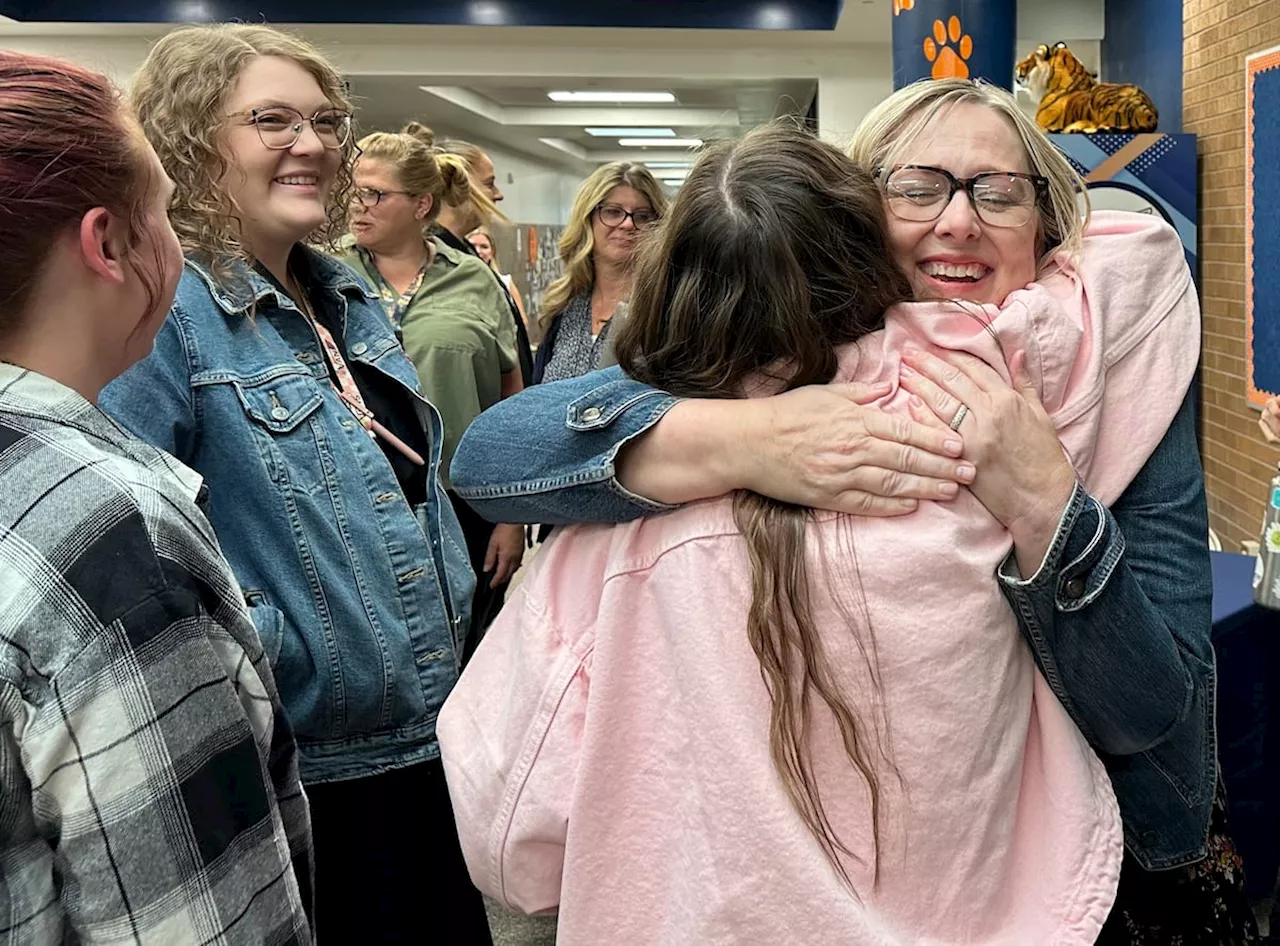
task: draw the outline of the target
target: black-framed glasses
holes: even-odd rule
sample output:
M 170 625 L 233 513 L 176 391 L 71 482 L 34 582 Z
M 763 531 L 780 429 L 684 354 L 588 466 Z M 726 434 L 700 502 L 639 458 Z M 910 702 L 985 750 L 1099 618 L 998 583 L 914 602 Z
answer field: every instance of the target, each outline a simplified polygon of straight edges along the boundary
M 602 223 L 609 227 L 614 228 L 621 226 L 629 217 L 636 229 L 646 229 L 656 224 L 660 218 L 659 214 L 651 210 L 644 210 L 628 211 L 621 206 L 610 204 L 602 204 L 597 206 L 596 211 L 598 217 Z
M 286 150 L 292 148 L 301 136 L 304 125 L 310 124 L 317 138 L 326 149 L 338 150 L 346 144 L 351 132 L 351 114 L 340 109 L 322 108 L 308 119 L 295 109 L 287 106 L 272 106 L 253 109 L 247 113 L 250 124 L 254 125 L 264 146 L 272 150 Z
M 414 196 L 407 192 L 396 190 L 385 190 L 374 188 L 357 188 L 352 195 L 352 203 L 357 202 L 366 208 L 372 208 L 378 206 L 384 196 L 391 195 Z
M 1039 202 L 1047 196 L 1049 183 L 1046 177 L 1016 172 L 984 172 L 967 179 L 959 179 L 946 170 L 929 166 L 909 164 L 875 170 L 875 175 L 883 190 L 889 211 L 899 219 L 915 222 L 936 220 L 950 203 L 957 191 L 965 190 L 979 219 L 990 226 L 1012 228 L 1024 226 L 1035 216 Z

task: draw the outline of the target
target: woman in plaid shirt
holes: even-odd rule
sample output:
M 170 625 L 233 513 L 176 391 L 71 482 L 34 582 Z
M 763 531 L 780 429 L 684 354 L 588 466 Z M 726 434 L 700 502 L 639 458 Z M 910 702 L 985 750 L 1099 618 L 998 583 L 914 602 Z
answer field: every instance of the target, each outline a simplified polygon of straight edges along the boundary
M 101 388 L 151 351 L 182 272 L 182 253 L 165 213 L 174 186 L 108 80 L 65 62 L 0 52 L 0 561 L 0 941 L 9 944 L 311 944 L 311 835 L 292 734 L 284 720 L 275 682 L 235 580 L 201 509 L 202 479 L 174 458 L 131 437 L 95 406 Z

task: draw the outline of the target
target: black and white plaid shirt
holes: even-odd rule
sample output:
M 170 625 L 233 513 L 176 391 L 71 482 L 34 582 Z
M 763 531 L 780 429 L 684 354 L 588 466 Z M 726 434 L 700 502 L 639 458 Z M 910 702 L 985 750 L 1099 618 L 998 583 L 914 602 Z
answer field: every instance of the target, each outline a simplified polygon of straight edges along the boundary
M 296 751 L 260 641 L 209 524 L 196 506 L 201 479 L 176 460 L 134 439 L 78 394 L 40 375 L 0 363 L 0 946 L 85 943 L 178 946 L 311 944 L 312 852 L 308 805 L 298 775 Z

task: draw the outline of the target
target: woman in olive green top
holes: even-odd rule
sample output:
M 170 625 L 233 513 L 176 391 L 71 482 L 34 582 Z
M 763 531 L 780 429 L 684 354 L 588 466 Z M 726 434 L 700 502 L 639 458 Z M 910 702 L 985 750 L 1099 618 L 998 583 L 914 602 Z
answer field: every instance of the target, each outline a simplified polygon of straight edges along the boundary
M 402 336 L 405 350 L 416 366 L 425 396 L 436 406 L 444 421 L 441 476 L 447 489 L 449 462 L 466 427 L 485 409 L 522 388 L 513 322 L 498 282 L 479 258 L 458 252 L 426 234 L 443 204 L 463 204 L 474 196 L 465 163 L 456 156 L 435 154 L 430 130 L 411 122 L 402 133 L 375 133 L 358 142 L 362 153 L 355 170 L 356 195 L 352 205 L 350 250 L 342 259 L 363 275 L 381 296 L 385 311 Z M 522 560 L 524 545 L 523 526 L 488 524 L 450 491 L 478 578 L 469 652 L 501 606 L 506 586 Z

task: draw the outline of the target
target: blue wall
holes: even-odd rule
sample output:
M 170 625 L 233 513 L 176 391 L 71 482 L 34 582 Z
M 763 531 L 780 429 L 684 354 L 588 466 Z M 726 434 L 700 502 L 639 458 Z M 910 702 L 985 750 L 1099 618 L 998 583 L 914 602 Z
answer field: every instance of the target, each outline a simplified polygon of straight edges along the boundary
M 1101 47 L 1102 79 L 1109 82 L 1132 83 L 1141 86 L 1152 97 L 1159 114 L 1158 130 L 1167 133 L 1181 132 L 1182 128 L 1182 68 L 1183 20 L 1182 0 L 1107 0 L 1105 11 L 1105 36 Z

